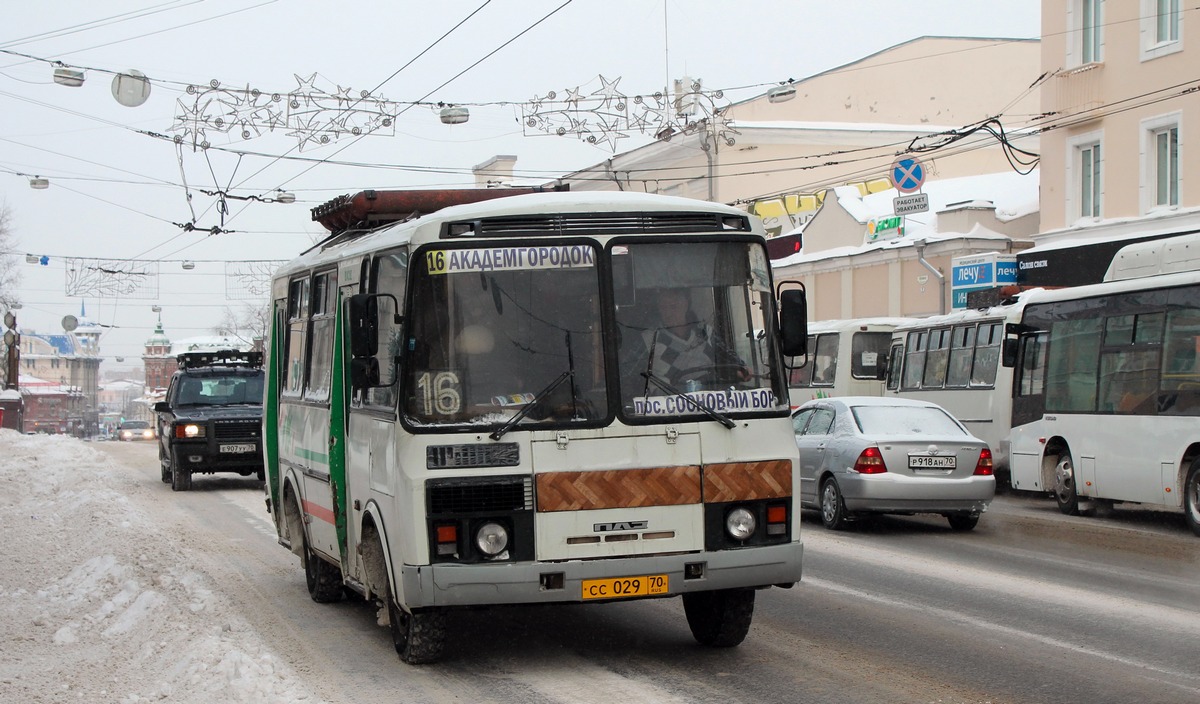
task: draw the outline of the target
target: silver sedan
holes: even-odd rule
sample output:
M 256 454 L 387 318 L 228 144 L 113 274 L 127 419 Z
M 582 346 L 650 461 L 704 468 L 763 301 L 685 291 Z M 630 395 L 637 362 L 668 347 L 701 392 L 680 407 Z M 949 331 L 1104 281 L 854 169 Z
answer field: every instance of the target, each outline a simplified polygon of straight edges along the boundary
M 800 457 L 801 500 L 804 507 L 819 509 L 825 527 L 838 530 L 860 513 L 935 513 L 945 516 L 954 530 L 971 531 L 995 495 L 991 453 L 987 444 L 969 433 L 962 424 L 937 404 L 891 397 L 842 397 L 811 400 L 793 412 L 793 424 Z

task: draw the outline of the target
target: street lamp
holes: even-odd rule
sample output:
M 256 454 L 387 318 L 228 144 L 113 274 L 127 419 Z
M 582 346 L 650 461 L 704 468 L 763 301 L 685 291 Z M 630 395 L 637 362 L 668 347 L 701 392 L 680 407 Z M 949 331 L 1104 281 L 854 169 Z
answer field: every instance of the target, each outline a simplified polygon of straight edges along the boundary
M 15 314 L 10 310 L 4 316 L 5 331 L 3 337 L 7 349 L 5 389 L 19 390 L 19 363 L 20 335 L 17 329 L 17 320 Z

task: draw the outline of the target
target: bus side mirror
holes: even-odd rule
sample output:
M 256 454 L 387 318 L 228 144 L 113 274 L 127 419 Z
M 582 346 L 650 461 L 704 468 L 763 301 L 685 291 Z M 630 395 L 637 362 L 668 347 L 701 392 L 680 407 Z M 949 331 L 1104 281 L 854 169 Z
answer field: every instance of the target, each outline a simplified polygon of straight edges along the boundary
M 1003 366 L 1007 368 L 1012 368 L 1016 366 L 1019 344 L 1019 338 L 1008 337 L 1003 340 L 1002 345 L 1002 357 L 1001 361 Z
M 352 358 L 350 365 L 351 384 L 353 388 L 367 388 L 380 386 L 380 368 L 376 357 Z
M 788 289 L 780 292 L 780 332 L 783 354 L 790 357 L 805 356 L 807 352 L 807 309 L 806 294 L 803 289 Z
M 374 357 L 378 350 L 378 300 L 376 296 L 365 294 L 357 294 L 350 297 L 349 302 L 349 336 L 351 344 L 351 357 L 356 360 Z

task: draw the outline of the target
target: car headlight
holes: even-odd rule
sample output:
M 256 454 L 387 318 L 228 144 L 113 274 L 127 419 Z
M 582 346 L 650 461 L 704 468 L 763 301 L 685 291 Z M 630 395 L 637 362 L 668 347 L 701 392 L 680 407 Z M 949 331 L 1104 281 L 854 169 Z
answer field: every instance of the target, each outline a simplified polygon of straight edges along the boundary
M 189 438 L 196 438 L 205 437 L 205 426 L 194 424 L 186 424 L 176 427 L 176 437 Z
M 737 541 L 745 540 L 755 533 L 756 525 L 756 520 L 753 514 L 748 509 L 740 507 L 732 510 L 727 514 L 725 523 L 728 534 Z
M 507 547 L 509 539 L 507 530 L 501 525 L 493 521 L 489 521 L 478 528 L 475 537 L 476 546 L 481 553 L 489 557 L 494 557 L 501 554 Z

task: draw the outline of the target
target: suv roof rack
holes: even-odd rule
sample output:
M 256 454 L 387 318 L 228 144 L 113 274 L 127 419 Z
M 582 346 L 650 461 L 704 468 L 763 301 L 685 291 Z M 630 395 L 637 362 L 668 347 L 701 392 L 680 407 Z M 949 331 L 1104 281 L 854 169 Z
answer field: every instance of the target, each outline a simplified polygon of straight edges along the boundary
M 178 368 L 187 369 L 220 365 L 237 366 L 261 367 L 263 362 L 263 353 L 259 351 L 242 351 L 230 349 L 224 350 L 197 352 L 188 352 L 177 355 Z

